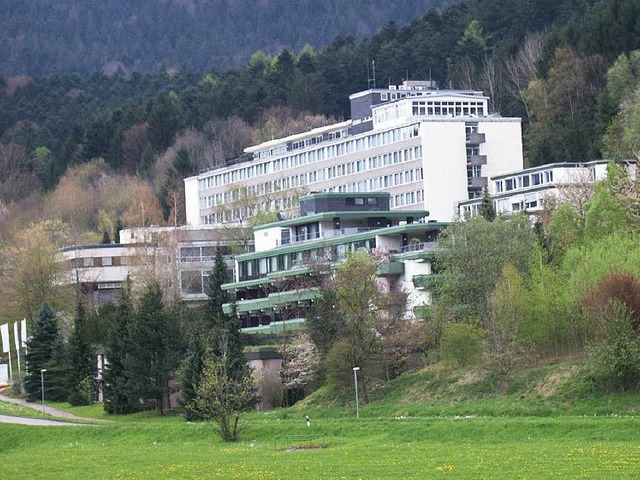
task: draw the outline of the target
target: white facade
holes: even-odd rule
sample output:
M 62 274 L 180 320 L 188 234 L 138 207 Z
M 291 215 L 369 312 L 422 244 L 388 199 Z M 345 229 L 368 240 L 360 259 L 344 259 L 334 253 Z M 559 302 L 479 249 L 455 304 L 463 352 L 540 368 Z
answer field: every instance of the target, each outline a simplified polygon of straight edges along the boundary
M 525 210 L 531 213 L 542 211 L 545 202 L 551 198 L 562 199 L 562 190 L 572 185 L 588 185 L 606 179 L 608 160 L 598 160 L 589 162 L 568 162 L 545 165 L 494 176 L 489 180 L 488 191 L 493 201 L 497 214 L 509 214 Z M 459 202 L 458 213 L 462 218 L 477 215 L 481 204 L 481 199 Z M 631 164 L 630 175 L 634 173 L 634 168 Z
M 421 88 L 407 83 L 404 87 L 374 91 L 382 103 L 368 106 L 371 113 L 361 112 L 359 118 L 246 148 L 247 160 L 219 168 L 185 179 L 187 224 L 192 225 L 215 224 L 241 221 L 253 215 L 252 206 L 286 213 L 295 212 L 297 196 L 311 191 L 360 193 L 373 192 L 391 193 L 391 210 L 428 209 L 432 220 L 449 221 L 457 216 L 456 202 L 480 196 L 489 175 L 521 169 L 523 165 L 520 119 L 488 115 L 488 99 L 478 92 L 442 91 Z M 365 101 L 371 90 L 352 95 L 352 110 L 355 101 Z M 242 202 L 244 197 L 252 197 L 253 202 Z

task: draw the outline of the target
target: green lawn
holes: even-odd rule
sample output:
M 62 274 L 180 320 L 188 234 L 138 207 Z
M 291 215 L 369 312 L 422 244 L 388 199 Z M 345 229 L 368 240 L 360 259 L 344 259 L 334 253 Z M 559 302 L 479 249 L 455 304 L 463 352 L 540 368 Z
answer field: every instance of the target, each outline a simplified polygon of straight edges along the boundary
M 84 407 L 55 406 L 81 416 L 112 420 L 107 425 L 95 427 L 31 427 L 0 424 L 0 464 L 3 478 L 56 479 L 128 478 L 315 479 L 414 479 L 434 478 L 507 479 L 640 478 L 640 416 L 636 416 L 640 398 L 640 393 L 572 398 L 555 381 L 574 368 L 570 365 L 560 365 L 498 377 L 477 373 L 433 369 L 407 375 L 373 390 L 373 403 L 362 407 L 362 419 L 356 420 L 351 394 L 338 395 L 321 390 L 295 408 L 247 415 L 240 443 L 226 444 L 219 442 L 213 424 L 188 423 L 178 416 L 156 417 L 152 411 L 128 416 L 107 416 L 99 405 Z M 324 448 L 285 449 L 285 435 L 303 435 L 324 434 Z M 293 446 L 306 446 L 302 440 L 288 440 Z M 312 428 L 306 428 L 305 415 L 312 417 Z
M 248 427 L 240 444 L 224 444 L 218 441 L 211 425 L 186 423 L 180 418 L 155 419 L 133 416 L 130 422 L 120 422 L 100 427 L 30 427 L 14 425 L 0 425 L 0 454 L 3 478 L 255 478 L 264 479 L 299 478 L 509 478 L 637 478 L 640 474 L 640 420 L 634 417 L 541 417 L 397 418 L 312 418 L 312 429 L 306 429 L 304 417 L 309 411 L 254 414 L 247 417 Z M 283 435 L 305 433 L 325 433 L 326 448 L 285 451 Z M 275 436 L 281 437 L 276 451 L 273 442 Z

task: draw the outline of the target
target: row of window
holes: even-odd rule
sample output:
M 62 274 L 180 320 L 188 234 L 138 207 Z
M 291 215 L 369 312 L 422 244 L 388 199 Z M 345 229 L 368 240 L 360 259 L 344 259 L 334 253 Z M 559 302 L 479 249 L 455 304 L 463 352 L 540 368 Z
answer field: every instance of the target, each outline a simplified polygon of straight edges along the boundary
M 220 205 L 227 205 L 231 202 L 237 201 L 250 196 L 259 196 L 292 188 L 297 188 L 345 176 L 386 167 L 392 165 L 412 161 L 422 157 L 422 146 L 414 147 L 392 152 L 317 170 L 245 187 L 200 197 L 200 208 L 208 208 Z M 371 186 L 368 190 L 375 190 L 422 179 L 422 168 L 419 173 L 413 170 L 404 173 L 410 176 L 404 179 L 396 179 L 393 184 L 375 187 Z M 362 191 L 360 190 L 338 190 L 342 191 Z
M 538 185 L 553 183 L 553 170 L 548 170 L 546 171 L 522 175 L 516 177 L 495 181 L 495 190 L 497 194 L 505 191 L 509 191 L 521 188 L 525 188 Z
M 416 116 L 422 116 L 426 115 L 433 116 L 484 116 L 485 112 L 484 102 L 480 101 L 420 101 L 412 101 L 412 114 Z
M 416 191 L 408 192 L 396 195 L 393 196 L 390 200 L 390 208 L 406 206 L 404 205 L 420 204 L 424 202 L 424 190 L 418 190 Z
M 272 256 L 263 258 L 238 262 L 239 276 L 239 280 L 242 281 L 265 276 L 269 273 L 281 271 L 286 271 L 296 267 L 301 267 L 311 264 L 333 262 L 337 262 L 345 259 L 347 255 L 347 251 L 355 251 L 360 248 L 364 248 L 370 250 L 376 247 L 375 237 L 370 239 L 338 245 L 322 248 L 315 248 L 308 250 L 282 254 Z
M 233 169 L 228 171 L 211 175 L 199 180 L 199 190 L 222 186 L 267 174 L 290 169 L 302 165 L 376 147 L 416 137 L 419 132 L 419 124 L 398 128 L 335 144 L 288 156 L 270 161 Z

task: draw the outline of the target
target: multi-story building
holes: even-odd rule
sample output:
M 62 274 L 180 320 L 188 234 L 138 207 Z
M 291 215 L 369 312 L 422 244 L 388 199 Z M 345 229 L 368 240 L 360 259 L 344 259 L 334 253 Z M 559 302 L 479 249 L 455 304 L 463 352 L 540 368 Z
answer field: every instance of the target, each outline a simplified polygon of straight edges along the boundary
M 352 119 L 246 148 L 244 157 L 229 161 L 226 165 L 185 179 L 186 215 L 188 225 L 200 225 L 241 222 L 250 217 L 259 209 L 277 211 L 294 217 L 297 196 L 311 191 L 354 193 L 384 192 L 390 194 L 390 210 L 395 211 L 426 209 L 430 211 L 432 220 L 449 221 L 457 216 L 456 202 L 480 197 L 489 177 L 523 168 L 520 118 L 504 118 L 489 112 L 488 98 L 478 91 L 449 91 L 436 89 L 432 82 L 404 82 L 402 86 L 370 89 L 350 96 Z
M 262 331 L 282 325 L 301 322 L 311 302 L 320 295 L 318 288 L 328 273 L 345 260 L 348 251 L 369 251 L 379 264 L 379 288 L 388 291 L 404 291 L 408 296 L 407 312 L 410 316 L 414 307 L 428 303 L 428 294 L 414 285 L 414 277 L 431 274 L 431 259 L 435 251 L 437 235 L 443 224 L 426 220 L 430 213 L 424 210 L 389 209 L 390 193 L 315 193 L 300 198 L 300 214 L 297 218 L 255 227 L 255 252 L 236 256 L 235 281 L 222 287 L 236 295 L 235 310 L 248 331 Z M 230 313 L 233 306 L 229 304 L 224 307 Z
M 608 160 L 597 160 L 588 162 L 567 162 L 550 164 L 493 176 L 490 180 L 488 186 L 488 192 L 494 204 L 496 214 L 510 214 L 515 212 L 526 211 L 533 214 L 542 211 L 546 201 L 581 201 L 575 196 L 581 196 L 583 202 L 592 192 L 594 182 L 606 179 Z M 481 207 L 482 199 L 471 199 L 459 202 L 458 206 L 460 218 L 466 218 L 475 216 Z M 630 175 L 635 175 L 635 164 L 623 161 L 623 165 Z
M 95 306 L 116 299 L 128 277 L 134 282 L 154 278 L 162 283 L 165 291 L 173 297 L 189 301 L 201 301 L 207 299 L 208 274 L 213 269 L 216 248 L 221 248 L 229 269 L 229 277 L 233 279 L 233 260 L 231 254 L 238 245 L 235 239 L 237 233 L 220 226 L 209 225 L 196 227 L 154 227 L 125 229 L 120 232 L 120 244 L 83 245 L 66 247 L 61 250 L 59 260 L 66 263 L 66 283 L 78 285 L 90 305 Z

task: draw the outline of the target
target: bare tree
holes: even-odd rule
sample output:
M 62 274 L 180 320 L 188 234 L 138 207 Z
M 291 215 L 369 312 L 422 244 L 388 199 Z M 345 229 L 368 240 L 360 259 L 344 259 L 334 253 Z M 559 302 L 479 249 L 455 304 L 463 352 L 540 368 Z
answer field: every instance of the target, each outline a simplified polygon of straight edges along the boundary
M 543 37 L 540 32 L 533 32 L 527 34 L 521 46 L 516 55 L 508 59 L 506 65 L 506 73 L 508 81 L 508 89 L 512 96 L 524 106 L 528 118 L 530 114 L 528 102 L 524 93 L 530 81 L 536 78 L 537 64 L 542 55 Z

